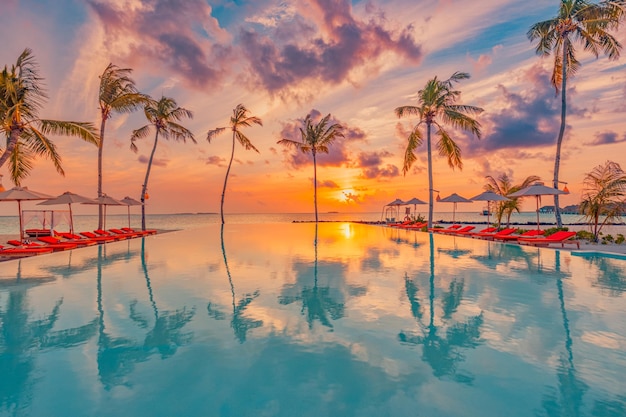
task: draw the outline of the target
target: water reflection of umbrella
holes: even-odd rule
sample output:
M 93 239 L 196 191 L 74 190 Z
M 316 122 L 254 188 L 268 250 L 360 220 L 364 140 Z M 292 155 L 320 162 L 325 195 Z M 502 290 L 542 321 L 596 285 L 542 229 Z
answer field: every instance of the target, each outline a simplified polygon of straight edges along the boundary
M 476 196 L 471 198 L 470 200 L 475 201 L 487 201 L 487 224 L 490 225 L 489 215 L 490 217 L 490 208 L 489 203 L 492 201 L 509 201 L 509 199 L 492 191 L 486 191 Z
M 556 188 L 546 186 L 541 183 L 536 183 L 509 195 L 509 197 L 520 197 L 535 196 L 536 198 L 537 229 L 541 228 L 540 227 L 539 214 L 539 209 L 540 197 L 543 195 L 556 195 L 567 194 L 567 193 Z
M 443 202 L 451 202 L 454 204 L 453 207 L 453 219 L 452 221 L 454 224 L 455 220 L 455 215 L 457 203 L 470 203 L 473 201 L 454 193 L 449 196 L 444 198 L 442 198 L 438 201 Z
M 69 208 L 70 216 L 70 232 L 74 233 L 73 223 L 72 204 L 75 203 L 86 203 L 93 202 L 93 200 L 89 198 L 68 191 L 54 198 L 38 203 L 38 205 L 53 205 L 68 204 Z
M 103 205 L 104 207 L 103 229 L 107 230 L 106 229 L 106 207 L 109 205 L 123 205 L 125 204 L 105 194 L 104 193 L 101 197 L 97 197 L 89 202 L 82 203 L 84 204 L 97 205 Z
M 17 201 L 18 205 L 19 222 L 20 234 L 20 240 L 23 240 L 23 223 L 21 205 L 21 201 L 30 200 L 46 200 L 54 197 L 43 193 L 41 193 L 30 190 L 26 187 L 16 187 L 0 193 L 0 201 Z
M 421 204 L 427 204 L 427 203 L 415 197 L 405 202 L 406 205 L 412 204 L 414 205 L 414 214 L 416 211 L 416 205 Z
M 144 204 L 128 196 L 119 201 L 128 207 L 128 226 L 130 229 L 130 206 L 142 205 Z

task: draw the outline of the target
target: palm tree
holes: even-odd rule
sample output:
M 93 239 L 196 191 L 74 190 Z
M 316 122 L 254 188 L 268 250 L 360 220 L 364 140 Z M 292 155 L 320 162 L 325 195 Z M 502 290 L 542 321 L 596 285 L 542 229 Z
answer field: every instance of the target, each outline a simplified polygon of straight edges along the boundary
M 344 127 L 338 123 L 330 122 L 330 114 L 327 115 L 316 124 L 313 120 L 311 114 L 308 114 L 303 123 L 303 127 L 300 128 L 301 137 L 301 141 L 296 141 L 289 139 L 282 139 L 276 143 L 295 148 L 305 153 L 311 152 L 313 158 L 314 172 L 314 198 L 315 218 L 316 224 L 318 221 L 317 192 L 317 179 L 316 156 L 318 152 L 329 153 L 328 147 L 339 137 L 344 137 Z
M 398 117 L 414 115 L 419 117 L 420 121 L 413 129 L 409 136 L 404 158 L 403 171 L 405 175 L 417 159 L 414 151 L 423 141 L 422 133 L 419 129 L 421 125 L 426 124 L 429 191 L 429 205 L 428 228 L 432 228 L 433 206 L 433 187 L 431 137 L 431 129 L 433 125 L 438 129 L 436 133 L 440 138 L 437 145 L 440 155 L 448 158 L 448 165 L 452 168 L 457 167 L 462 170 L 461 150 L 441 123 L 450 125 L 455 128 L 470 132 L 480 139 L 481 135 L 481 124 L 470 116 L 482 113 L 483 109 L 475 106 L 456 104 L 461 92 L 453 89 L 453 84 L 470 77 L 468 73 L 456 72 L 447 80 L 442 81 L 435 77 L 428 81 L 423 89 L 419 91 L 417 96 L 418 106 L 404 106 L 396 108 L 395 112 Z
M 561 149 L 566 123 L 566 115 L 567 105 L 566 101 L 567 79 L 574 76 L 581 65 L 575 55 L 574 41 L 580 42 L 585 50 L 590 52 L 597 58 L 602 50 L 610 59 L 618 59 L 620 55 L 621 44 L 608 31 L 618 28 L 623 12 L 618 2 L 602 2 L 596 5 L 587 0 L 561 0 L 557 16 L 551 19 L 539 22 L 533 25 L 526 34 L 531 42 L 537 40 L 536 53 L 541 56 L 554 55 L 554 65 L 551 80 L 557 94 L 561 90 L 561 123 L 557 139 L 553 183 L 554 188 L 558 188 Z M 558 227 L 562 227 L 562 223 L 559 204 L 559 196 L 555 194 L 554 199 L 556 221 Z
M 259 153 L 258 149 L 251 143 L 250 139 L 243 134 L 240 129 L 243 127 L 248 127 L 252 124 L 256 124 L 262 126 L 262 120 L 255 116 L 249 116 L 248 114 L 249 110 L 242 104 L 238 104 L 233 111 L 233 115 L 230 119 L 230 127 L 233 133 L 232 138 L 232 146 L 231 155 L 224 182 L 221 198 L 220 212 L 222 225 L 224 222 L 224 202 L 227 183 L 234 156 L 235 144 L 235 138 L 247 150 L 251 149 Z M 213 138 L 227 129 L 226 127 L 221 127 L 209 131 L 207 134 L 207 141 L 210 143 Z
M 520 212 L 521 198 L 509 197 L 509 195 L 522 189 L 527 187 L 540 180 L 540 177 L 532 175 L 527 177 L 521 184 L 513 185 L 512 180 L 505 172 L 496 179 L 491 176 L 486 176 L 487 180 L 487 184 L 483 187 L 487 191 L 491 191 L 502 196 L 509 198 L 509 200 L 505 201 L 496 202 L 496 216 L 499 229 L 502 221 L 502 217 L 506 215 L 507 228 L 510 224 L 510 218 L 513 212 Z
M 596 241 L 603 226 L 615 220 L 619 220 L 626 211 L 626 174 L 618 163 L 610 161 L 606 161 L 604 165 L 598 165 L 590 172 L 585 175 L 584 182 L 583 198 L 579 207 L 581 213 L 585 215 L 590 224 L 591 230 Z M 603 216 L 603 220 L 599 221 L 601 216 Z
M 144 182 L 142 186 L 141 198 L 142 206 L 142 230 L 145 230 L 145 201 L 149 177 L 154 156 L 160 133 L 166 139 L 172 139 L 185 142 L 189 138 L 193 143 L 197 143 L 191 131 L 177 122 L 184 118 L 193 118 L 192 112 L 186 109 L 179 107 L 174 99 L 163 96 L 158 102 L 150 98 L 144 109 L 144 112 L 149 124 L 133 131 L 131 137 L 131 150 L 137 153 L 137 147 L 135 141 L 146 137 L 149 133 L 151 126 L 155 126 L 155 135 L 154 144 L 149 159 Z
M 100 142 L 98 148 L 98 188 L 97 195 L 101 198 L 103 194 L 102 187 L 103 150 L 105 134 L 105 128 L 107 120 L 111 118 L 113 113 L 129 113 L 135 111 L 141 106 L 147 103 L 147 96 L 138 92 L 133 81 L 130 77 L 132 69 L 126 68 L 120 68 L 111 63 L 106 68 L 100 77 L 99 98 L 99 106 L 101 114 L 100 137 Z M 103 206 L 99 205 L 99 215 L 98 228 L 102 230 L 103 222 Z
M 96 134 L 93 124 L 84 122 L 62 121 L 39 118 L 39 112 L 48 97 L 42 84 L 43 80 L 39 75 L 38 67 L 31 50 L 26 48 L 18 58 L 15 65 L 8 69 L 6 65 L 0 75 L 0 131 L 6 135 L 7 140 L 4 150 L 0 155 L 0 168 L 9 160 L 9 169 L 12 181 L 17 185 L 29 174 L 34 165 L 36 157 L 43 156 L 51 160 L 59 174 L 64 175 L 64 171 L 61 165 L 61 158 L 54 143 L 49 139 L 48 135 L 64 135 L 78 137 L 90 143 L 98 145 L 99 139 Z

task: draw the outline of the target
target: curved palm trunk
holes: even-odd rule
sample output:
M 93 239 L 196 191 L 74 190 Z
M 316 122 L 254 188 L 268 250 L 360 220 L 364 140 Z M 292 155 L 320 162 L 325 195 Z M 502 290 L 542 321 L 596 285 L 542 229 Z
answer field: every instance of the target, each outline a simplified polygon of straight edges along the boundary
M 431 124 L 427 122 L 427 146 L 428 168 L 429 194 L 429 204 L 428 225 L 428 229 L 432 228 L 434 202 L 433 201 L 433 184 L 432 163 L 431 140 Z
M 151 167 L 156 149 L 158 141 L 159 130 L 158 127 L 156 131 L 154 145 L 149 159 L 145 179 L 142 188 L 141 198 L 142 206 L 142 230 L 146 230 L 145 219 L 145 197 L 147 190 L 148 183 Z
M 559 183 L 559 173 L 560 163 L 561 147 L 564 135 L 564 131 L 566 126 L 566 89 L 567 51 L 569 44 L 569 39 L 565 37 L 563 46 L 562 67 L 561 103 L 562 105 L 561 112 L 561 123 L 557 142 L 557 146 L 555 158 L 553 185 L 554 189 L 558 189 Z M 554 195 L 555 214 L 557 225 L 557 227 L 562 227 L 562 222 L 559 203 L 559 195 Z
M 17 127 L 14 125 L 11 130 L 4 153 L 0 157 L 0 169 L 8 159 L 12 153 L 23 130 L 22 128 Z
M 224 205 L 225 195 L 229 174 L 234 156 L 235 144 L 235 130 L 233 130 L 232 146 L 231 155 L 226 174 L 222 193 L 221 198 L 220 215 L 221 213 L 221 223 L 223 224 L 225 223 L 224 216 Z
M 316 153 L 314 149 L 313 148 L 312 152 L 314 164 L 314 201 L 315 219 L 316 225 L 318 222 L 318 217 L 317 196 L 317 185 L 316 164 Z
M 107 119 L 103 118 L 101 123 L 100 134 L 100 140 L 98 148 L 98 180 L 97 197 L 102 197 L 102 185 L 103 157 L 103 153 L 104 135 L 106 120 Z M 104 206 L 99 204 L 98 215 L 98 229 L 103 229 L 103 210 Z

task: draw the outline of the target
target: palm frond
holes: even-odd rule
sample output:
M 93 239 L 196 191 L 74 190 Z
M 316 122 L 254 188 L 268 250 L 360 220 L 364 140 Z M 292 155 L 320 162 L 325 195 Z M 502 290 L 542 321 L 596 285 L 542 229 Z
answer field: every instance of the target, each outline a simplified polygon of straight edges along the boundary
M 437 125 L 439 129 L 437 133 L 439 135 L 440 139 L 437 144 L 440 156 L 447 157 L 448 164 L 453 170 L 456 166 L 457 168 L 462 169 L 461 151 L 459 146 L 454 142 L 450 136 L 441 126 Z
M 61 135 L 77 137 L 87 142 L 98 146 L 99 142 L 99 138 L 93 124 L 89 122 L 84 122 L 62 121 L 42 119 L 43 120 L 38 120 L 42 134 L 48 134 Z
M 61 165 L 61 158 L 56 149 L 56 147 L 53 142 L 48 139 L 47 136 L 33 127 L 29 127 L 22 135 L 18 143 L 19 146 L 21 141 L 25 146 L 21 146 L 22 149 L 26 148 L 35 154 L 47 158 L 54 164 L 55 168 L 59 174 L 64 175 L 64 171 Z
M 403 166 L 403 173 L 405 176 L 417 159 L 417 156 L 415 155 L 415 151 L 422 142 L 422 138 L 421 134 L 419 130 L 419 125 L 418 124 L 414 130 L 411 133 L 408 138 L 407 148 L 406 148 L 404 157 Z
M 133 152 L 137 152 L 139 150 L 138 149 L 135 143 L 137 140 L 146 138 L 149 135 L 151 128 L 152 125 L 149 124 L 142 127 L 138 129 L 132 131 L 131 138 L 130 137 L 131 142 L 130 147 Z
M 32 151 L 18 142 L 9 158 L 9 171 L 11 180 L 17 187 L 22 185 L 21 181 L 28 176 L 34 167 L 35 156 Z
M 210 143 L 213 138 L 222 133 L 228 128 L 225 127 L 221 127 L 211 130 L 209 130 L 207 134 L 207 141 Z
M 422 113 L 422 109 L 421 107 L 411 106 L 400 106 L 402 107 L 397 107 L 394 111 L 397 117 L 400 118 L 405 116 L 414 115 L 420 116 Z
M 242 132 L 236 130 L 235 135 L 239 143 L 243 146 L 245 150 L 253 150 L 259 153 L 258 149 L 251 143 L 250 139 L 245 136 Z

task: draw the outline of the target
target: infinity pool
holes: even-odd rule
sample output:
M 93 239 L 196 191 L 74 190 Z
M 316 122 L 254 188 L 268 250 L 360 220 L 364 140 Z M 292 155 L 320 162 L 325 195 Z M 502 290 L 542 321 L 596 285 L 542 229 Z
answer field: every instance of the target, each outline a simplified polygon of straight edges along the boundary
M 315 224 L 216 225 L 20 260 L 0 263 L 0 416 L 417 416 L 430 417 L 451 416 L 626 416 L 626 261 L 601 257 L 580 257 L 564 252 L 348 223 L 322 223 L 316 231 Z

